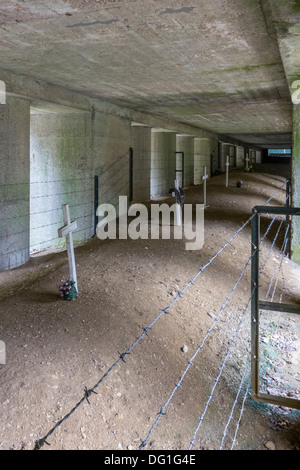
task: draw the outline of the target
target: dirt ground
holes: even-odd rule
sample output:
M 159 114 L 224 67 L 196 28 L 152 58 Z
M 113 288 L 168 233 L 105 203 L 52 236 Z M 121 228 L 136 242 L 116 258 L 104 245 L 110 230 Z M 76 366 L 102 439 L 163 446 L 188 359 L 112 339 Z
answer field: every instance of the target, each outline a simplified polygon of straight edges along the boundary
M 182 296 L 177 295 L 249 218 L 253 206 L 262 204 L 278 190 L 277 194 L 270 204 L 282 205 L 286 196 L 281 189 L 289 170 L 283 166 L 273 175 L 268 167 L 260 166 L 252 173 L 231 171 L 227 189 L 224 174 L 214 177 L 208 181 L 204 247 L 198 251 L 186 251 L 184 240 L 100 240 L 96 238 L 75 248 L 79 296 L 69 302 L 59 298 L 57 284 L 68 276 L 67 251 L 36 253 L 25 266 L 0 274 L 0 338 L 6 344 L 6 364 L 0 365 L 0 449 L 32 450 L 37 440 L 44 438 L 52 430 L 40 450 L 103 449 L 138 449 L 142 441 L 145 449 L 187 450 L 199 423 L 201 424 L 195 437 L 193 450 L 217 450 L 221 448 L 239 450 L 300 450 L 299 410 L 257 403 L 246 392 L 251 376 L 248 368 L 242 381 L 250 345 L 250 308 L 246 309 L 250 294 L 250 263 L 232 294 L 234 287 L 249 259 L 251 227 L 250 222 L 188 287 Z M 299 399 L 299 321 L 296 315 L 261 312 L 261 387 L 264 392 Z M 266 294 L 277 262 L 280 268 L 274 301 L 299 304 L 300 267 L 280 255 L 284 235 L 280 232 L 261 277 L 261 300 Z M 262 242 L 261 249 L 262 266 L 269 253 L 280 222 L 276 219 Z M 203 187 L 198 186 L 185 190 L 185 203 L 203 203 Z M 266 229 L 272 218 L 262 219 L 262 232 Z M 241 189 L 235 186 L 239 178 L 243 183 Z M 90 391 L 97 384 L 96 388 L 85 397 L 85 388 Z

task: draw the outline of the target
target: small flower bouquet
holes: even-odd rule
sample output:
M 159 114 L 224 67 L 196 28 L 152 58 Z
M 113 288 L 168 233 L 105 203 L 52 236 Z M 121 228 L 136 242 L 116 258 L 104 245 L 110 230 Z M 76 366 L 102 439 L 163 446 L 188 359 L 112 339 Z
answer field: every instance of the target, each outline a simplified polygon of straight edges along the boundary
M 75 286 L 75 282 L 70 279 L 66 279 L 68 280 L 61 280 L 61 284 L 57 286 L 59 290 L 60 297 L 61 297 L 65 300 L 71 300 L 75 297 L 77 296 L 77 291 Z

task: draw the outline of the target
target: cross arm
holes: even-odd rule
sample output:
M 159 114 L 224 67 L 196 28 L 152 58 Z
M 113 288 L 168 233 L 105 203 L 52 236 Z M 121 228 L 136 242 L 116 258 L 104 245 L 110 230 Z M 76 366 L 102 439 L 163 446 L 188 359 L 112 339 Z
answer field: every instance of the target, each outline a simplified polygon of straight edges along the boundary
M 73 222 L 58 229 L 58 233 L 59 237 L 65 237 L 77 228 L 77 221 L 73 221 Z

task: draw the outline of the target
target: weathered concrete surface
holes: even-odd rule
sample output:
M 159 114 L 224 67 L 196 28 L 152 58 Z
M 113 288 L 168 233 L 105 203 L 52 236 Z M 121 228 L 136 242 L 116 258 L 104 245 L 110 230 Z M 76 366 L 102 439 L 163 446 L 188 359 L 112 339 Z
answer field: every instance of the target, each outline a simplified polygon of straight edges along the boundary
M 175 172 L 176 178 L 179 182 L 179 186 L 182 187 L 189 186 L 194 184 L 194 138 L 191 136 L 181 135 L 177 135 L 176 140 L 176 152 L 181 152 L 176 154 L 176 170 L 183 170 L 184 178 L 184 184 L 182 178 L 182 172 Z M 182 163 L 184 164 L 182 169 Z
M 77 221 L 77 228 L 73 235 L 73 241 L 78 242 L 88 239 L 93 235 L 94 219 L 94 187 L 92 153 L 92 136 L 91 132 L 92 122 L 90 113 L 41 113 L 35 112 L 31 117 L 30 170 L 30 246 L 32 251 L 39 251 L 50 246 L 65 245 L 65 240 L 58 237 L 58 228 L 64 225 L 63 221 L 62 204 L 69 204 L 71 219 Z
M 300 92 L 299 94 L 300 81 L 300 0 L 291 1 L 269 0 L 267 3 L 272 12 L 273 17 L 278 20 L 274 23 L 278 38 L 278 42 L 293 105 L 293 145 L 292 168 L 292 202 L 295 207 L 300 207 L 300 113 L 299 109 L 300 103 Z M 292 224 L 292 239 L 291 248 L 293 261 L 300 263 L 300 222 L 299 217 L 293 217 Z
M 150 200 L 150 189 L 151 167 L 151 128 L 146 126 L 140 126 L 136 125 L 132 127 L 132 137 L 133 159 L 133 201 L 138 202 L 146 201 Z
M 158 115 L 217 133 L 244 134 L 290 134 L 292 125 L 290 95 L 278 46 L 274 24 L 281 21 L 282 12 L 278 1 L 240 0 L 205 0 L 195 4 L 173 0 L 158 2 L 154 0 L 85 1 L 81 0 L 29 0 L 24 3 L 8 0 L 0 6 L 1 20 L 0 31 L 1 67 L 5 69 L 51 83 L 142 112 Z M 271 10 L 269 3 L 278 7 Z M 286 4 L 295 2 L 280 2 Z
M 93 173 L 99 177 L 99 204 L 106 203 L 111 204 L 118 208 L 120 195 L 125 196 L 129 196 L 129 150 L 132 144 L 131 127 L 131 121 L 126 117 L 110 114 L 95 110 L 92 123 Z
M 295 81 L 299 81 L 300 19 L 300 0 L 204 0 L 195 4 L 174 0 L 98 0 L 30 0 L 26 1 L 8 0 L 0 5 L 0 38 L 1 60 L 0 80 L 5 80 L 8 98 L 27 98 L 38 109 L 47 108 L 47 112 L 56 112 L 56 105 L 91 113 L 94 118 L 92 122 L 94 173 L 100 171 L 102 175 L 100 196 L 115 203 L 116 195 L 128 192 L 128 150 L 132 143 L 130 127 L 132 120 L 154 127 L 159 127 L 200 138 L 222 134 L 246 143 L 251 147 L 290 145 L 293 131 L 292 104 Z M 294 130 L 293 185 L 294 201 L 298 200 L 298 128 Z M 108 186 L 106 178 L 112 178 L 113 191 Z M 119 175 L 113 169 L 118 161 Z M 125 176 L 121 182 L 121 171 Z
M 300 104 L 298 105 L 294 105 L 294 113 L 293 117 L 294 121 L 293 145 L 292 168 L 292 202 L 294 207 L 300 207 Z M 292 236 L 291 251 L 292 259 L 300 265 L 300 216 L 296 216 L 292 218 Z
M 171 188 L 174 188 L 175 173 L 176 165 L 176 133 L 157 130 L 153 128 L 152 132 L 151 145 L 151 196 L 161 196 L 168 195 Z
M 0 213 L 1 222 L 0 227 L 0 271 L 15 268 L 26 262 L 29 258 L 29 161 L 30 119 L 30 109 L 29 102 L 22 99 L 9 97 L 6 101 L 6 105 L 0 105 L 0 200 L 1 202 Z

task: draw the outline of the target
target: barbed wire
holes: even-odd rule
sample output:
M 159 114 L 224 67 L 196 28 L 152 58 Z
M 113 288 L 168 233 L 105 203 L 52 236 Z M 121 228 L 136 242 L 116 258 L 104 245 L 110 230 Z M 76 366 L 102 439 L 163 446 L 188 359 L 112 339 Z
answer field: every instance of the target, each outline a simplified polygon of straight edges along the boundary
M 80 181 L 89 181 L 93 180 L 93 176 L 90 177 L 80 178 L 73 179 L 75 178 L 66 179 L 50 180 L 32 181 L 28 182 L 12 183 L 8 183 L 0 184 L 0 189 L 1 187 L 12 186 L 27 185 L 29 186 L 35 184 L 43 184 L 45 185 L 51 183 L 61 183 L 72 182 L 72 183 Z
M 194 360 L 200 351 L 203 347 L 207 339 L 214 328 L 216 323 L 218 322 L 222 313 L 226 307 L 247 269 L 253 257 L 256 253 L 259 247 L 254 247 L 253 253 L 251 255 L 248 259 L 233 288 L 230 293 L 226 299 L 214 321 L 211 326 L 208 330 L 201 344 L 199 345 L 191 359 L 188 361 L 188 365 L 182 375 L 179 381 L 175 383 L 175 386 L 172 391 L 166 403 L 162 406 L 157 418 L 154 423 L 151 427 L 146 438 L 142 442 L 139 448 L 140 450 L 145 446 L 151 435 L 153 431 L 158 424 L 160 420 L 165 414 L 166 409 L 173 397 L 176 391 L 182 384 L 183 380 L 191 366 Z M 262 239 L 264 240 L 272 225 L 277 216 L 275 216 L 272 220 L 267 229 Z M 250 296 L 249 303 L 253 295 L 253 294 Z M 276 236 L 278 236 L 278 232 Z
M 254 344 L 255 339 L 254 337 L 252 346 L 250 352 L 249 352 L 247 361 L 245 366 L 243 375 L 240 384 L 237 395 L 232 408 L 229 419 L 224 431 L 220 449 L 221 450 L 223 446 L 224 440 L 226 436 L 226 433 L 229 423 L 233 416 L 233 412 L 235 405 L 236 407 L 238 397 L 242 388 L 242 386 L 245 380 L 247 367 L 251 356 Z M 238 421 L 237 421 L 235 433 L 232 442 L 231 450 L 232 450 L 236 441 L 237 433 L 243 413 L 244 409 L 245 403 L 249 394 L 250 384 L 249 384 L 246 389 L 243 400 Z M 286 238 L 289 230 L 289 226 L 287 226 L 285 234 L 284 241 L 281 248 L 281 259 L 282 261 L 284 257 L 288 239 Z M 270 282 L 271 286 L 273 276 Z M 275 288 L 273 293 L 275 295 Z M 277 280 L 279 276 L 279 272 L 277 278 Z M 268 293 L 266 299 L 266 301 L 268 297 Z M 272 301 L 274 297 L 273 294 Z
M 199 423 L 197 427 L 192 440 L 191 439 L 190 449 L 194 444 L 195 438 L 200 428 L 208 408 L 209 403 L 212 399 L 213 395 L 222 373 L 225 367 L 228 358 L 229 358 L 232 347 L 236 339 L 239 332 L 246 313 L 248 309 L 254 293 L 256 288 L 256 284 L 253 288 L 247 304 L 244 310 L 233 338 L 227 351 L 225 358 L 223 362 L 219 373 L 216 379 L 210 395 L 205 407 L 205 409 L 203 413 L 199 419 Z M 285 240 L 284 245 L 286 249 L 286 245 L 287 241 Z M 286 229 L 286 234 L 287 234 L 289 226 Z M 262 271 L 264 270 L 265 266 L 264 264 Z M 256 250 L 254 250 L 254 255 Z M 251 354 L 251 350 L 250 352 L 249 354 Z
M 182 290 L 178 292 L 173 301 L 169 303 L 169 305 L 163 309 L 161 311 L 147 327 L 141 326 L 143 332 L 136 339 L 126 351 L 122 353 L 118 352 L 119 356 L 115 362 L 111 365 L 99 380 L 92 388 L 88 389 L 85 386 L 85 391 L 84 395 L 71 410 L 71 411 L 55 424 L 55 425 L 43 438 L 36 440 L 34 450 L 38 450 L 46 443 L 48 444 L 47 439 L 65 420 L 69 418 L 82 403 L 89 398 L 92 393 L 97 393 L 96 390 L 98 387 L 110 373 L 121 361 L 124 362 L 126 357 L 133 349 L 148 333 L 152 328 L 164 314 L 167 314 L 170 309 L 183 295 L 188 288 L 194 284 L 199 275 L 203 273 L 223 251 L 239 234 L 247 225 L 251 221 L 255 214 L 252 214 L 248 219 L 221 248 L 205 265 L 201 267 L 194 277 L 186 284 Z M 264 204 L 265 207 L 278 193 L 281 188 L 279 188 Z M 182 378 L 183 379 L 192 364 L 193 357 L 189 362 L 186 370 Z M 180 381 L 175 387 L 171 395 L 173 396 L 175 392 L 180 385 Z M 248 265 L 252 256 L 252 254 L 244 268 L 243 273 Z M 203 347 L 199 346 L 195 354 L 197 355 L 199 351 Z M 142 441 L 140 448 L 144 447 L 146 441 Z M 163 413 L 159 413 L 161 418 Z M 233 290 L 237 287 L 235 286 Z
M 219 450 L 223 450 L 224 442 L 227 436 L 227 431 L 230 423 L 233 418 L 234 411 L 236 406 L 246 378 L 249 364 L 250 363 L 251 355 L 253 348 L 253 344 L 250 351 L 248 354 L 242 377 L 239 386 L 230 414 L 227 422 L 225 426 Z M 233 444 L 231 448 L 232 451 L 234 445 L 235 439 L 237 435 L 237 430 L 243 413 L 241 413 L 237 424 L 235 434 L 233 440 Z M 245 403 L 247 396 L 249 387 L 247 387 L 246 392 L 244 398 L 243 404 Z

